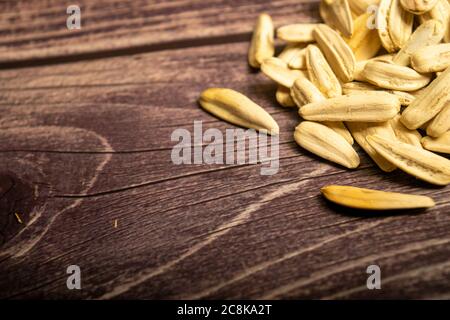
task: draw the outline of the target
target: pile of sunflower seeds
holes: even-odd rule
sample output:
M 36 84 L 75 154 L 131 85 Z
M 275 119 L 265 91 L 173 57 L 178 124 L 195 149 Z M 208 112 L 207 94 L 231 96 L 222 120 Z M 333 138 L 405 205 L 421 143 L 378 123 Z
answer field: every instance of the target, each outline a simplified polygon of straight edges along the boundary
M 294 139 L 303 148 L 325 159 L 353 169 L 359 167 L 360 159 L 353 146 L 355 140 L 384 172 L 399 169 L 431 184 L 446 185 L 450 183 L 450 160 L 436 153 L 450 153 L 450 42 L 450 0 L 321 0 L 320 15 L 325 23 L 292 24 L 279 27 L 276 31 L 276 37 L 287 43 L 281 53 L 275 58 L 274 29 L 271 17 L 264 13 L 259 16 L 255 26 L 248 55 L 248 63 L 255 68 L 260 68 L 263 73 L 277 84 L 276 100 L 282 107 L 297 107 L 302 120 L 294 132 Z M 210 88 L 201 93 L 200 105 L 215 116 L 235 124 L 273 134 L 279 134 L 279 126 L 269 113 L 241 93 L 226 88 Z M 321 192 L 330 200 L 350 207 L 379 210 L 434 206 L 433 200 L 426 197 L 384 192 L 345 186 L 327 186 Z

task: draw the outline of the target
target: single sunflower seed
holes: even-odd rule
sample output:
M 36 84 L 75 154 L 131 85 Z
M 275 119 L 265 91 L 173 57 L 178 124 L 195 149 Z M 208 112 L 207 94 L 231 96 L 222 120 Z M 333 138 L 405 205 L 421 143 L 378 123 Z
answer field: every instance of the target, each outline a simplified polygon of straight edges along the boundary
M 444 27 L 445 31 L 444 34 L 444 38 L 445 42 L 450 42 L 450 29 L 448 26 L 450 18 L 450 5 L 448 0 L 438 0 L 435 6 L 430 10 L 423 14 L 418 16 L 420 24 L 432 19 L 440 21 Z
M 253 34 L 248 54 L 248 60 L 250 65 L 255 68 L 259 68 L 264 60 L 273 56 L 275 51 L 274 44 L 274 30 L 273 23 L 271 17 L 267 14 L 264 13 L 259 15 Z
M 302 121 L 295 129 L 294 136 L 295 142 L 307 150 L 325 159 L 342 165 L 348 168 L 355 168 L 359 166 L 360 160 L 358 155 L 349 143 L 340 135 L 323 124 L 307 121 Z
M 414 69 L 419 72 L 423 73 L 427 73 L 440 71 L 444 70 L 450 66 L 450 43 L 446 43 L 444 44 L 440 44 L 428 46 L 420 49 L 413 53 L 411 57 L 411 64 Z
M 430 136 L 423 137 L 421 141 L 424 148 L 431 151 L 450 154 L 450 131 L 447 131 L 446 133 L 442 135 L 437 138 L 429 137 Z
M 330 98 L 338 96 L 342 94 L 342 90 L 339 81 L 333 72 L 333 71 L 327 62 L 320 49 L 313 45 L 308 45 L 306 52 L 306 62 L 309 78 L 311 81 L 325 96 Z
M 418 147 L 395 140 L 387 139 L 378 135 L 376 135 L 367 137 L 367 140 L 374 149 L 385 158 L 402 170 L 420 179 L 436 185 L 446 185 L 450 183 L 450 160 Z
M 431 75 L 421 74 L 413 69 L 408 67 L 385 62 L 372 60 L 367 63 L 366 64 L 362 72 L 362 76 L 367 81 L 381 88 L 403 91 L 414 91 L 424 87 L 431 81 Z
M 407 66 L 410 64 L 411 56 L 420 49 L 427 46 L 436 44 L 440 42 L 443 38 L 445 29 L 441 22 L 437 20 L 429 20 L 419 26 L 412 34 L 407 42 L 403 47 L 396 55 L 393 59 L 393 63 L 403 66 Z
M 319 7 L 319 12 L 322 18 L 326 24 L 340 31 L 344 36 L 349 37 L 353 34 L 353 21 L 351 12 L 349 4 L 347 0 L 334 0 L 332 1 L 322 0 Z
M 403 48 L 412 34 L 414 18 L 413 14 L 405 10 L 400 3 L 400 0 L 392 0 L 390 8 L 387 22 L 390 36 L 396 48 Z
M 425 196 L 407 194 L 392 192 L 386 192 L 377 190 L 347 186 L 332 185 L 321 188 L 321 191 L 325 198 L 337 204 L 356 209 L 375 210 L 394 210 L 403 209 L 426 208 L 436 206 L 432 198 Z
M 352 50 L 338 33 L 325 24 L 319 24 L 314 30 L 314 36 L 319 47 L 326 57 L 332 69 L 338 78 L 343 82 L 349 82 L 353 80 L 353 75 L 354 73 L 356 60 Z
M 377 12 L 375 16 L 375 21 L 376 21 L 375 25 L 382 45 L 385 48 L 387 52 L 392 53 L 396 52 L 398 48 L 396 46 L 391 37 L 389 28 L 388 23 L 388 17 L 389 11 L 393 0 L 381 0 L 379 4 Z
M 444 72 L 435 79 L 424 89 L 420 93 L 412 103 L 403 111 L 401 121 L 408 129 L 416 129 L 420 127 L 437 115 L 447 104 L 450 99 L 450 68 L 447 68 Z
M 436 116 L 429 124 L 426 129 L 427 135 L 434 137 L 438 137 L 450 130 L 450 101 L 448 101 L 445 106 Z
M 254 129 L 276 135 L 279 133 L 279 126 L 269 113 L 268 113 L 261 107 L 244 95 L 231 89 L 221 88 L 209 88 L 202 92 L 199 101 L 200 105 L 206 110 L 219 118 L 242 127 Z
M 359 94 L 345 95 L 329 99 L 308 104 L 299 108 L 299 113 L 305 120 L 320 121 L 328 121 L 373 122 L 381 122 L 386 121 L 394 117 L 398 112 L 400 105 L 398 98 L 391 94 L 380 91 L 366 91 Z
M 291 24 L 283 26 L 277 29 L 277 38 L 281 39 L 288 42 L 295 43 L 299 42 L 300 43 L 306 43 L 314 41 L 313 31 L 317 24 L 311 24 L 306 23 L 304 24 Z
M 318 88 L 308 79 L 303 77 L 295 80 L 294 84 L 291 88 L 291 96 L 298 107 L 301 107 L 306 104 L 325 100 L 325 98 Z

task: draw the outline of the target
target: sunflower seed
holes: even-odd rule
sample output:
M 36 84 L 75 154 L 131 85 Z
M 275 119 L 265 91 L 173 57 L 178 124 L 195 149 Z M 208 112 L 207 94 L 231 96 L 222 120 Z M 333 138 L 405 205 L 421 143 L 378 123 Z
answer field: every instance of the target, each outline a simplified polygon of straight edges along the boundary
M 413 91 L 426 86 L 431 81 L 431 76 L 420 74 L 413 69 L 408 67 L 380 61 L 369 61 L 365 66 L 361 76 L 367 81 L 382 88 L 404 91 Z
M 304 105 L 312 102 L 316 102 L 320 101 L 325 100 L 325 98 L 318 88 L 311 82 L 305 78 L 298 78 L 294 83 L 294 84 L 291 88 L 291 96 L 298 107 L 300 107 Z
M 279 134 L 279 127 L 275 120 L 262 108 L 244 95 L 234 90 L 222 88 L 210 88 L 202 92 L 199 101 L 200 105 L 206 110 L 219 118 L 240 126 L 266 132 L 270 134 Z
M 390 7 L 392 3 L 392 0 L 381 0 L 379 4 L 378 10 L 376 16 L 376 26 L 381 43 L 384 48 L 390 53 L 396 52 L 398 48 L 396 46 L 392 40 L 388 26 L 388 16 Z
M 346 186 L 331 185 L 322 188 L 321 191 L 325 198 L 337 204 L 352 208 L 371 210 L 393 210 L 402 209 L 427 208 L 435 206 L 434 200 L 426 196 L 414 195 L 391 192 L 386 192 L 377 190 Z
M 418 27 L 413 33 L 406 44 L 404 46 L 396 55 L 393 60 L 394 63 L 403 66 L 408 66 L 410 63 L 411 56 L 420 49 L 427 46 L 436 44 L 440 42 L 443 38 L 445 29 L 441 22 L 434 20 L 429 20 Z
M 450 46 L 449 42 L 444 44 L 439 44 L 425 47 L 418 50 L 412 55 L 411 60 L 412 67 L 417 71 L 423 73 L 427 73 L 431 72 L 442 71 L 450 66 Z
M 433 138 L 428 136 L 424 137 L 421 141 L 424 148 L 428 150 L 437 152 L 450 154 L 450 131 L 447 131 L 446 133 L 437 138 Z
M 314 36 L 320 48 L 326 57 L 331 67 L 339 79 L 344 82 L 348 82 L 352 81 L 355 68 L 355 57 L 352 50 L 338 33 L 326 25 L 324 24 L 319 24 L 314 30 Z
M 306 52 L 306 62 L 309 78 L 314 85 L 327 97 L 333 97 L 341 95 L 342 93 L 341 85 L 326 60 L 321 51 L 314 45 L 308 45 Z
M 414 15 L 407 11 L 403 9 L 400 3 L 400 0 L 392 0 L 392 2 L 389 10 L 388 21 L 388 26 L 389 34 L 394 45 L 398 48 L 403 48 L 412 34 L 414 18 Z
M 444 38 L 445 42 L 450 42 L 450 30 L 448 27 L 450 16 L 450 5 L 448 0 L 438 0 L 436 4 L 433 8 L 422 15 L 418 16 L 420 23 L 423 23 L 431 19 L 440 21 L 445 28 Z
M 447 101 L 447 102 L 445 106 L 430 123 L 427 127 L 426 131 L 428 135 L 434 137 L 438 137 L 450 130 L 450 101 Z
M 383 157 L 368 143 L 367 138 L 368 136 L 376 134 L 383 136 L 389 139 L 396 139 L 395 134 L 392 128 L 388 122 L 375 123 L 357 122 L 346 122 L 347 126 L 356 141 L 372 159 L 378 166 L 382 170 L 386 172 L 393 172 L 397 167 L 388 161 Z
M 448 68 L 442 74 L 432 81 L 430 85 L 424 89 L 416 99 L 403 111 L 401 121 L 408 129 L 416 129 L 420 127 L 439 113 L 446 105 L 450 98 L 450 68 Z
M 386 121 L 392 118 L 397 114 L 400 107 L 400 101 L 393 95 L 385 92 L 375 91 L 366 91 L 359 94 L 345 95 L 317 102 L 311 103 L 303 106 L 299 109 L 299 113 L 305 120 L 320 121 L 346 121 L 369 122 L 381 122 Z
M 318 25 L 316 24 L 308 24 L 292 24 L 283 26 L 277 29 L 277 37 L 285 41 L 290 42 L 294 42 L 294 43 L 298 42 L 302 43 L 314 41 L 313 33 L 313 29 Z
M 275 51 L 274 46 L 274 30 L 273 23 L 271 17 L 267 14 L 261 14 L 258 18 L 253 34 L 249 51 L 248 56 L 248 60 L 250 65 L 255 68 L 259 68 L 264 60 L 273 56 Z
M 367 137 L 367 140 L 374 149 L 385 158 L 402 170 L 420 179 L 436 185 L 446 185 L 450 183 L 450 160 L 418 147 L 398 141 L 384 138 L 378 135 L 376 135 Z
M 334 28 L 340 31 L 344 36 L 349 37 L 353 34 L 353 23 L 351 11 L 347 0 L 340 0 L 326 1 L 322 0 L 319 7 L 319 12 L 321 16 L 325 23 Z
M 302 121 L 295 129 L 294 136 L 295 142 L 307 150 L 325 159 L 342 165 L 348 168 L 355 168 L 359 166 L 360 161 L 358 155 L 349 143 L 340 135 L 323 124 L 307 121 Z

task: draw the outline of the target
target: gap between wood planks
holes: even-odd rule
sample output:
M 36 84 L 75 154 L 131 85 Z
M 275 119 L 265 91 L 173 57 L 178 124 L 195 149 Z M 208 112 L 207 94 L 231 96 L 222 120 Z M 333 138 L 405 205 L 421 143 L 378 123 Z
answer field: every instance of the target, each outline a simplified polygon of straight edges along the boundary
M 63 56 L 58 56 L 42 58 L 34 58 L 36 59 L 0 63 L 0 69 L 16 69 L 39 66 L 61 64 L 80 61 L 93 60 L 115 57 L 133 55 L 161 51 L 207 46 L 229 44 L 243 42 L 249 42 L 251 38 L 251 32 L 244 32 L 242 33 L 238 33 L 226 35 L 197 38 L 192 38 L 170 41 L 159 43 L 116 49 Z

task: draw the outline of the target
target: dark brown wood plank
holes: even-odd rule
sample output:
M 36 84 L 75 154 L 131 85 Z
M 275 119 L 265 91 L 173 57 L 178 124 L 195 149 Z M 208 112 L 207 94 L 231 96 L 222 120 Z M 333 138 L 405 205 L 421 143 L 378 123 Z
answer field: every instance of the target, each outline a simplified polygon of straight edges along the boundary
M 81 30 L 68 30 L 66 26 L 66 8 L 74 2 L 57 0 L 37 1 L 27 1 L 1 1 L 0 6 L 0 62 L 8 62 L 51 58 L 72 55 L 79 55 L 86 57 L 93 54 L 98 56 L 98 52 L 114 51 L 134 48 L 134 50 L 149 51 L 188 46 L 244 40 L 249 38 L 255 19 L 259 13 L 265 11 L 273 15 L 274 21 L 277 25 L 302 21 L 318 21 L 317 0 L 239 1 L 218 0 L 210 1 L 193 1 L 109 0 L 94 1 L 84 0 L 77 2 L 81 10 Z M 121 51 L 122 55 L 128 51 Z
M 250 71 L 246 62 L 247 42 L 157 52 L 83 62 L 1 71 L 0 80 L 0 171 L 2 247 L 0 253 L 0 294 L 2 298 L 386 298 L 446 297 L 450 294 L 449 273 L 449 188 L 434 188 L 401 172 L 383 173 L 358 149 L 362 159 L 361 169 L 350 171 L 326 162 L 300 149 L 292 139 L 292 131 L 299 120 L 295 110 L 279 108 L 274 99 L 275 86 L 262 75 Z M 170 156 L 172 131 L 178 127 L 192 130 L 193 120 L 202 120 L 205 128 L 234 128 L 201 110 L 195 101 L 206 86 L 226 86 L 242 91 L 271 113 L 281 126 L 280 171 L 272 176 L 260 176 L 261 165 L 173 165 Z M 430 195 L 438 205 L 430 210 L 383 215 L 349 210 L 331 205 L 320 196 L 319 187 L 333 183 L 348 184 L 379 189 Z M 366 290 L 366 269 L 369 264 L 379 264 L 382 271 L 382 291 Z M 71 291 L 66 288 L 66 267 L 72 264 L 81 266 L 83 291 Z M 24 223 L 18 224 L 13 213 L 19 213 Z M 112 227 L 117 218 L 118 228 Z

